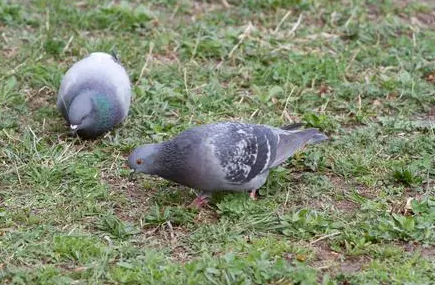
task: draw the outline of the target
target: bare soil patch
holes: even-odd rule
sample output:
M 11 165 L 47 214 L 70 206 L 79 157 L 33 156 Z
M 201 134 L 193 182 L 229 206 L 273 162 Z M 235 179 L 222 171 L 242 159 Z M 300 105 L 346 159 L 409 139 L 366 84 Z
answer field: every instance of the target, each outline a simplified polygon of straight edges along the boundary
M 435 260 L 435 246 L 426 245 L 422 245 L 417 243 L 409 242 L 410 243 L 405 243 L 400 246 L 403 247 L 403 248 L 405 252 L 415 253 L 416 252 L 420 252 L 421 256 L 428 259 Z
M 335 199 L 331 202 L 333 202 L 335 207 L 340 211 L 347 213 L 353 213 L 361 207 L 356 203 L 347 199 L 345 199 L 339 200 Z M 338 177 L 334 176 L 336 177 L 330 177 L 330 180 L 336 189 L 336 192 L 340 192 L 345 193 L 350 192 L 350 191 L 353 186 L 345 182 L 342 178 Z
M 334 275 L 341 273 L 348 274 L 359 272 L 370 260 L 367 256 L 347 256 L 341 253 L 336 252 L 330 249 L 326 241 L 322 241 L 317 243 L 314 250 L 316 257 L 313 263 L 313 266 L 319 269 L 324 270 Z
M 26 95 L 26 101 L 29 107 L 32 111 L 34 111 L 42 107 L 53 106 L 54 106 L 56 98 L 56 91 L 46 86 L 45 86 L 38 90 L 33 89 L 29 89 L 24 91 Z
M 154 191 L 152 190 L 150 191 L 144 188 L 141 184 L 134 181 L 129 181 L 129 178 L 116 176 L 116 175 L 108 169 L 102 172 L 102 179 L 109 184 L 113 195 L 121 196 L 120 202 L 114 206 L 117 216 L 121 219 L 126 221 L 137 222 L 141 217 L 148 207 L 148 202 L 151 196 L 149 195 Z

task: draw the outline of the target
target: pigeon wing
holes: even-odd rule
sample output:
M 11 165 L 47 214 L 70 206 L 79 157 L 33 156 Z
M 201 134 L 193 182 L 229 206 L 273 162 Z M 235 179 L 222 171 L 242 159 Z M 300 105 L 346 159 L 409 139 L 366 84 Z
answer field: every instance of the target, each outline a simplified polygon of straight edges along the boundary
M 274 161 L 278 139 L 278 136 L 269 128 L 259 125 L 227 124 L 228 130 L 225 132 L 216 132 L 211 138 L 209 143 L 211 145 L 220 168 L 224 174 L 225 178 L 229 183 L 236 184 L 242 184 L 246 183 L 269 168 L 270 163 Z

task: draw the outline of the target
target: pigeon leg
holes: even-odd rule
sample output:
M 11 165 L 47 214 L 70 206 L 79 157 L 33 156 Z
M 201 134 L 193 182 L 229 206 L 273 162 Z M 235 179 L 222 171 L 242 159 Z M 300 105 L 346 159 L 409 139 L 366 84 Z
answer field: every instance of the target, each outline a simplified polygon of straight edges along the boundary
M 196 198 L 189 206 L 191 208 L 198 208 L 198 209 L 208 204 L 208 202 L 209 196 L 202 194 Z
M 254 189 L 250 191 L 250 195 L 249 193 L 251 199 L 253 200 L 257 200 L 257 191 L 258 190 Z

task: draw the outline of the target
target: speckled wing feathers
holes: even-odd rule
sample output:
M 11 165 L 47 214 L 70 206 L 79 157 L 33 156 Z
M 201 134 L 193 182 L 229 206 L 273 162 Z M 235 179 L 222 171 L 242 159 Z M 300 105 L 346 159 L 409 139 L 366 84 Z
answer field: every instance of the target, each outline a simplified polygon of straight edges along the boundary
M 209 144 L 213 146 L 214 154 L 218 162 L 220 167 L 225 175 L 225 179 L 230 183 L 241 184 L 246 183 L 269 168 L 269 164 L 273 161 L 276 154 L 277 136 L 271 129 L 260 125 L 250 125 L 233 123 L 231 124 L 221 124 L 220 128 L 226 128 L 226 131 L 216 131 L 210 138 Z

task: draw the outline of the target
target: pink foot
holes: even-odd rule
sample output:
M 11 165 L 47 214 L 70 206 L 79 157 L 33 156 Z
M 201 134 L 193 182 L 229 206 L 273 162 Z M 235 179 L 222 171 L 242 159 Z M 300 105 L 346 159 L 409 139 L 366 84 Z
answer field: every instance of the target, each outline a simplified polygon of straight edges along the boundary
M 257 191 L 255 190 L 251 190 L 249 196 L 250 194 L 250 198 L 253 200 L 257 200 L 257 194 L 256 196 L 257 192 L 256 194 Z
M 188 206 L 191 208 L 196 208 L 198 209 L 208 204 L 208 197 L 206 196 L 199 196 Z

